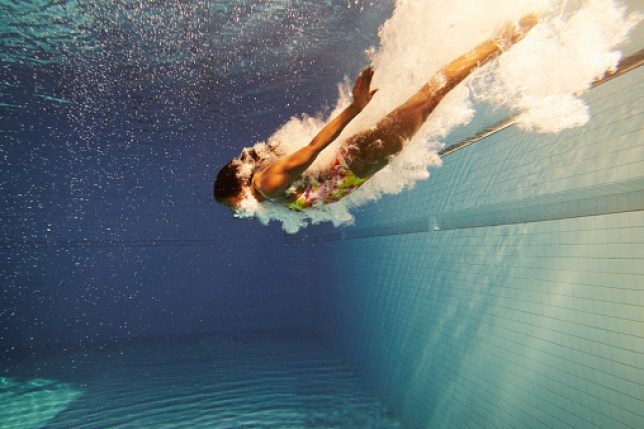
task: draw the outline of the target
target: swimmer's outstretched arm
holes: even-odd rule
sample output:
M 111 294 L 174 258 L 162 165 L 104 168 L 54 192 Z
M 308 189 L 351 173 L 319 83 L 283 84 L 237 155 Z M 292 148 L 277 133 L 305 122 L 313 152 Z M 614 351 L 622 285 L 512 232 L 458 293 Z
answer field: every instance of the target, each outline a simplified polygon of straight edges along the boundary
M 270 164 L 264 169 L 255 174 L 253 181 L 254 186 L 265 196 L 269 198 L 282 196 L 288 188 L 314 161 L 322 150 L 335 140 L 346 126 L 370 101 L 377 90 L 371 90 L 370 86 L 374 71 L 371 67 L 367 67 L 357 78 L 353 90 L 353 100 L 351 104 L 320 131 L 308 145 L 289 155 Z

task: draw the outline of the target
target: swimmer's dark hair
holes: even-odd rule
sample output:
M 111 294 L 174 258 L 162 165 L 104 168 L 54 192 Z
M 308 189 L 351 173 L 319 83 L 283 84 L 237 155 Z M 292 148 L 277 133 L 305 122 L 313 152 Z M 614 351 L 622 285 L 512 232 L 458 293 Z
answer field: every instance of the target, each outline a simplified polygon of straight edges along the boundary
M 214 185 L 213 194 L 214 197 L 217 202 L 223 202 L 227 199 L 239 195 L 242 190 L 242 184 L 246 183 L 247 180 L 239 178 L 239 162 L 234 159 L 225 165 L 218 174 Z M 256 165 L 260 158 L 256 150 L 252 148 L 244 148 L 239 158 L 242 163 L 246 164 L 250 162 Z
M 219 172 L 215 181 L 213 189 L 213 196 L 216 201 L 220 203 L 224 202 L 228 198 L 234 197 L 240 194 L 242 190 L 242 184 L 240 179 L 238 176 L 239 165 L 233 161 L 226 164 Z

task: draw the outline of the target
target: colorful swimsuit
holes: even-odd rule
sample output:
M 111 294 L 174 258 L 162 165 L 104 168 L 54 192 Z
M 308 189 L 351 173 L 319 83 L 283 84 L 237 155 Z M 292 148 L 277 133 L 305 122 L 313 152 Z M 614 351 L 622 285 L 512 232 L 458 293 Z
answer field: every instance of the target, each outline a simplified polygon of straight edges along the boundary
M 317 177 L 306 175 L 301 176 L 292 186 L 299 192 L 301 189 L 302 194 L 293 202 L 283 204 L 293 211 L 299 211 L 309 208 L 335 202 L 341 199 L 362 185 L 367 179 L 356 176 L 349 168 L 345 159 L 345 150 L 341 149 L 337 155 L 335 160 L 329 169 L 323 172 Z

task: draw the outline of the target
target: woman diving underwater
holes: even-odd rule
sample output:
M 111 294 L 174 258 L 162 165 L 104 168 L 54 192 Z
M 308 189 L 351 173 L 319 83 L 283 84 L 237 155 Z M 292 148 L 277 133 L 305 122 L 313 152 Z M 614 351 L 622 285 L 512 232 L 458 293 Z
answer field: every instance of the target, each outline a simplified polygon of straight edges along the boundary
M 236 217 L 253 217 L 253 212 L 245 209 L 243 201 L 249 198 L 261 202 L 267 201 L 287 207 L 294 211 L 300 211 L 335 202 L 346 196 L 387 165 L 392 156 L 401 151 L 405 143 L 418 131 L 446 94 L 475 70 L 498 56 L 522 39 L 538 21 L 538 16 L 531 14 L 523 17 L 516 23 L 508 23 L 497 36 L 487 40 L 442 68 L 419 90 L 402 104 L 385 116 L 372 128 L 356 134 L 343 141 L 333 159 L 326 167 L 313 171 L 309 169 L 320 153 L 336 139 L 342 131 L 368 104 L 377 91 L 370 88 L 374 70 L 368 66 L 357 78 L 352 91 L 353 99 L 349 106 L 333 119 L 305 146 L 291 154 L 279 157 L 273 152 L 268 156 L 262 156 L 253 150 L 245 149 L 241 157 L 234 159 L 221 169 L 214 184 L 214 199 L 230 209 Z M 249 160 L 253 166 L 251 171 L 243 171 Z

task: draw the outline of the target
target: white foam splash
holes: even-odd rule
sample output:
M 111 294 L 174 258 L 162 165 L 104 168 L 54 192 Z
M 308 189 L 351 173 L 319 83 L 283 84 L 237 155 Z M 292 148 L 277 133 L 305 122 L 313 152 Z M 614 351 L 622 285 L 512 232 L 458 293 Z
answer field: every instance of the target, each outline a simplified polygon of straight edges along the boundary
M 612 0 L 591 0 L 589 1 L 562 2 L 559 8 L 550 8 L 539 25 L 519 44 L 501 57 L 496 67 L 487 69 L 487 76 L 477 81 L 480 85 L 474 91 L 480 99 L 496 106 L 505 106 L 519 113 L 516 124 L 523 129 L 551 133 L 585 124 L 590 118 L 589 108 L 578 96 L 589 89 L 592 81 L 602 76 L 608 70 L 614 69 L 621 57 L 621 52 L 613 48 L 627 41 L 627 35 L 642 18 L 637 14 L 625 15 L 625 8 Z
M 293 233 L 310 223 L 329 221 L 336 225 L 353 223 L 350 209 L 378 199 L 384 194 L 396 194 L 429 176 L 428 168 L 442 165 L 437 152 L 442 147 L 440 140 L 455 127 L 469 122 L 474 115 L 469 88 L 474 90 L 475 98 L 497 107 L 503 106 L 518 114 L 519 126 L 527 130 L 551 132 L 582 125 L 589 120 L 589 110 L 578 94 L 588 89 L 592 81 L 617 64 L 622 54 L 614 48 L 625 42 L 629 32 L 643 18 L 636 14 L 627 15 L 623 6 L 614 0 L 490 0 L 473 2 L 469 0 L 401 0 L 396 3 L 394 14 L 381 28 L 379 47 L 369 53 L 376 70 L 372 87 L 380 89 L 377 96 L 328 149 L 323 152 L 311 168 L 315 169 L 330 163 L 343 139 L 375 125 L 378 120 L 413 94 L 445 64 L 495 34 L 501 24 L 534 11 L 541 13 L 541 21 L 524 40 L 502 55 L 500 59 L 484 67 L 467 80 L 470 85 L 459 85 L 443 100 L 420 131 L 390 163 L 352 194 L 337 203 L 297 213 L 270 203 L 252 205 L 257 218 L 263 223 L 275 220 L 281 222 L 286 232 Z M 328 120 L 333 117 L 349 103 L 348 79 L 339 86 L 339 98 L 336 108 L 328 118 L 293 118 L 276 132 L 268 141 L 285 153 L 290 153 L 309 142 Z

